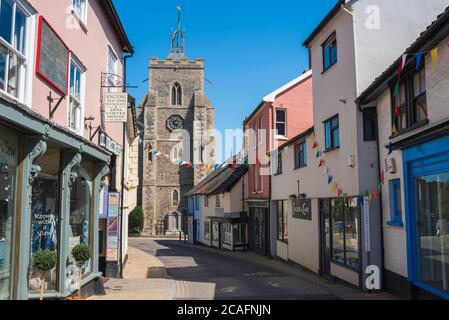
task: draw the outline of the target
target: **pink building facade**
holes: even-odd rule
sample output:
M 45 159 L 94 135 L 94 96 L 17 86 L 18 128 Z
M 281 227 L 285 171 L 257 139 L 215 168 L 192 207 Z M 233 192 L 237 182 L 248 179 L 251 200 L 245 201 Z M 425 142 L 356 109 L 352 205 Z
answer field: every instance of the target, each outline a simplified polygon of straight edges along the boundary
M 270 213 L 270 181 L 272 172 L 267 154 L 289 140 L 313 126 L 313 113 L 312 72 L 308 71 L 265 97 L 256 109 L 244 122 L 245 138 L 244 147 L 248 156 L 249 167 L 248 176 L 248 181 L 245 192 L 245 201 L 249 216 L 249 248 L 261 254 L 268 255 L 270 250 L 270 237 L 269 222 L 271 218 Z
M 0 194 L 0 205 L 3 209 L 0 218 L 0 299 L 34 299 L 39 297 L 41 288 L 47 298 L 65 298 L 75 292 L 79 278 L 88 295 L 103 272 L 117 274 L 123 256 L 122 235 L 126 220 L 120 213 L 121 178 L 127 167 L 127 147 L 136 136 L 135 115 L 131 107 L 132 98 L 128 98 L 128 123 L 105 122 L 104 98 L 107 92 L 123 92 L 122 75 L 125 55 L 133 55 L 133 50 L 111 0 L 0 0 L 0 132 L 0 174 L 5 177 Z M 34 258 L 41 250 L 48 250 L 56 255 L 58 264 L 41 278 L 33 263 Z M 90 260 L 85 262 L 81 268 L 72 255 L 73 248 L 79 245 L 87 245 L 92 253 Z M 113 219 L 108 216 L 112 207 Z

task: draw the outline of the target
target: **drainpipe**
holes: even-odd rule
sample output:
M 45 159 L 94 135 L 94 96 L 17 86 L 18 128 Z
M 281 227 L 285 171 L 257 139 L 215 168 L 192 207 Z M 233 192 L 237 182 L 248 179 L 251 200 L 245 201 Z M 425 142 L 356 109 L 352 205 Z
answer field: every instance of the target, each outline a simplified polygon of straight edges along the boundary
M 383 291 L 385 287 L 385 276 L 384 278 L 385 270 L 385 261 L 384 238 L 384 231 L 383 227 L 384 223 L 383 210 L 383 201 L 382 190 L 379 194 L 379 199 L 380 221 L 380 225 L 381 247 L 381 264 L 380 268 L 381 272 L 381 286 Z M 381 168 L 380 149 L 378 123 L 376 123 L 377 130 L 378 130 L 376 138 L 377 156 L 377 161 L 378 175 L 380 176 L 381 172 Z M 362 101 L 358 100 L 356 101 L 359 111 L 363 113 Z M 377 117 L 376 118 L 376 122 L 378 122 Z
M 126 121 L 123 125 L 123 144 L 121 169 L 121 205 L 120 228 L 120 249 L 119 258 L 120 274 L 120 278 L 123 278 L 123 230 L 124 208 L 124 194 L 125 172 L 125 166 L 126 144 L 127 144 L 126 137 L 127 124 Z M 123 92 L 126 93 L 127 91 L 127 59 L 132 58 L 134 54 L 130 53 L 132 54 L 125 55 L 123 59 Z

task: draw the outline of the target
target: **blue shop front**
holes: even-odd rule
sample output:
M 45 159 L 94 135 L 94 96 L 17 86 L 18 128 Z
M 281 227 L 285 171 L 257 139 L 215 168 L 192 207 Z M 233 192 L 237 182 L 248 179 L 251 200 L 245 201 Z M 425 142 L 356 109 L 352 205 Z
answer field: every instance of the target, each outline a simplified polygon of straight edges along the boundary
M 407 227 L 408 273 L 409 281 L 414 285 L 432 294 L 449 300 L 449 137 L 447 133 L 429 141 L 408 147 L 403 147 L 403 157 Z

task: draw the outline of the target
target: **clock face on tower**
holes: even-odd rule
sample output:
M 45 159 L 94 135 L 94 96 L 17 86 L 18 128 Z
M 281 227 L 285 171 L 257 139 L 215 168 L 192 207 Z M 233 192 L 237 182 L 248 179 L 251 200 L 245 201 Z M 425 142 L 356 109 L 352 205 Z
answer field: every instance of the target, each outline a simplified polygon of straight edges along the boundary
M 179 115 L 173 115 L 169 117 L 167 121 L 167 127 L 172 131 L 183 129 L 184 123 L 184 119 Z

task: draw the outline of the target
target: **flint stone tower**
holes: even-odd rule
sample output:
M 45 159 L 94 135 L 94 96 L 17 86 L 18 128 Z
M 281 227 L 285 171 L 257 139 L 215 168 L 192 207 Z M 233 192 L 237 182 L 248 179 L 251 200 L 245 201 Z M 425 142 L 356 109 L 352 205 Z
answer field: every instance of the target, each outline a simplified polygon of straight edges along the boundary
M 149 92 L 139 107 L 140 121 L 144 129 L 141 138 L 142 142 L 140 162 L 142 166 L 141 193 L 142 207 L 146 216 L 145 223 L 145 232 L 150 235 L 171 234 L 177 234 L 183 230 L 183 217 L 187 212 L 187 204 L 183 195 L 203 179 L 209 172 L 211 168 L 207 164 L 214 164 L 214 139 L 211 133 L 214 128 L 214 110 L 204 92 L 204 59 L 189 60 L 185 53 L 185 34 L 180 25 L 180 15 L 178 15 L 178 29 L 171 34 L 170 49 L 170 54 L 164 61 L 151 57 L 149 71 L 149 79 L 150 85 Z M 189 162 L 193 164 L 206 163 L 200 170 L 179 165 L 179 161 Z M 153 147 L 160 155 L 155 155 L 147 151 L 148 146 Z

